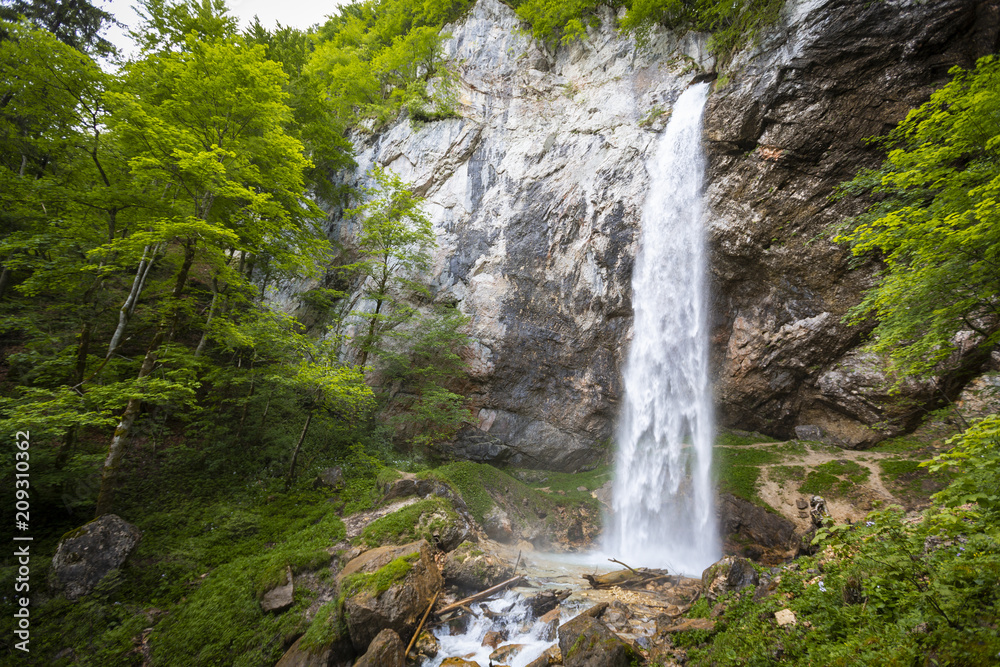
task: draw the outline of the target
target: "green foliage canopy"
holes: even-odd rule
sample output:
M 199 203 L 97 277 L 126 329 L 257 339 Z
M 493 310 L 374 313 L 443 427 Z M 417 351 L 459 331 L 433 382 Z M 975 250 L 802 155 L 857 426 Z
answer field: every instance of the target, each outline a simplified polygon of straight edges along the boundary
M 873 193 L 879 200 L 853 222 L 854 228 L 836 239 L 850 244 L 854 255 L 877 255 L 886 263 L 876 285 L 850 313 L 850 320 L 857 323 L 874 314 L 878 321 L 871 344 L 874 351 L 890 353 L 894 369 L 903 375 L 929 374 L 960 345 L 960 331 L 974 331 L 974 342 L 986 349 L 1000 340 L 1000 141 L 1000 60 L 993 55 L 980 60 L 974 70 L 952 69 L 952 81 L 933 94 L 928 102 L 912 112 L 883 140 L 890 152 L 881 168 L 862 172 L 843 187 L 848 194 Z

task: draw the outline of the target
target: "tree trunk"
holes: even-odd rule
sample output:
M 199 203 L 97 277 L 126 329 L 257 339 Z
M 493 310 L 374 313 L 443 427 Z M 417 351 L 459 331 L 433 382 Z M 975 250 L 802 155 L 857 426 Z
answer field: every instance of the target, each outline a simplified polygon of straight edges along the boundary
M 10 271 L 5 265 L 0 272 L 0 298 L 2 298 L 7 288 L 9 281 Z
M 243 431 L 250 401 L 254 394 L 256 377 L 253 373 L 253 363 L 251 363 L 251 383 L 249 392 L 242 408 L 238 429 L 234 440 L 239 443 Z
M 110 357 L 118 347 L 126 326 L 132 314 L 139 295 L 142 290 L 158 249 L 158 245 L 152 248 L 152 254 L 147 262 L 147 253 L 150 249 L 149 246 L 145 247 L 129 294 L 119 312 L 119 323 L 110 341 L 107 356 Z
M 364 371 L 369 354 L 370 347 L 372 346 L 375 338 L 375 332 L 377 320 L 383 303 L 383 299 L 376 299 L 376 308 L 370 322 L 368 333 L 362 347 L 362 354 L 359 365 L 362 371 Z
M 290 487 L 293 479 L 295 466 L 300 449 L 303 443 L 310 425 L 313 414 L 312 409 L 307 413 L 307 417 L 298 441 L 293 451 L 292 457 L 285 486 L 286 492 Z
M 196 358 L 202 355 L 207 342 L 209 332 L 217 304 L 219 293 L 215 280 L 213 280 L 213 294 L 202 335 L 196 348 L 194 354 Z
M 141 398 L 132 398 L 128 402 L 109 446 L 108 455 L 103 466 L 100 487 L 97 504 L 96 518 L 112 511 L 114 490 L 118 468 L 124 456 L 134 423 L 139 414 L 142 402 Z M 165 336 L 165 329 L 161 326 L 152 340 L 142 363 L 137 379 L 141 380 L 152 372 L 157 358 L 157 351 Z

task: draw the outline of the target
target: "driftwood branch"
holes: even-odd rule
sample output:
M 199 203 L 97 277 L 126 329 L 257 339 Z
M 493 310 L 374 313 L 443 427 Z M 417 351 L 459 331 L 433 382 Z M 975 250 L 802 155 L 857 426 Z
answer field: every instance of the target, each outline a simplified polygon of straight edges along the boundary
M 609 558 L 608 560 L 617 564 L 621 565 L 634 573 L 639 574 L 639 572 L 634 568 L 625 563 L 613 558 Z
M 440 593 L 440 588 L 434 595 L 421 620 L 416 629 L 404 654 L 404 661 L 405 661 L 417 639 L 431 610 L 433 607 Z
M 485 599 L 496 593 L 501 591 L 509 587 L 518 582 L 523 580 L 523 576 L 514 576 L 514 577 L 481 592 L 440 609 L 435 613 L 439 616 L 477 601 Z

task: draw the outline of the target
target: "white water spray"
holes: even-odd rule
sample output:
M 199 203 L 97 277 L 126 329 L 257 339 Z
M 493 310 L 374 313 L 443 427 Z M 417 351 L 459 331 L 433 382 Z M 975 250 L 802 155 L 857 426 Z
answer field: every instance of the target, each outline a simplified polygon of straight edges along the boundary
M 617 435 L 619 447 L 613 493 L 613 515 L 605 539 L 606 551 L 633 565 L 660 567 L 695 576 L 719 557 L 720 550 L 710 477 L 713 430 L 711 394 L 708 378 L 708 343 L 702 191 L 704 157 L 701 145 L 702 116 L 708 93 L 708 83 L 693 85 L 678 98 L 653 160 L 649 163 L 650 189 L 643 207 L 641 241 L 633 273 L 634 333 L 624 374 L 624 404 Z

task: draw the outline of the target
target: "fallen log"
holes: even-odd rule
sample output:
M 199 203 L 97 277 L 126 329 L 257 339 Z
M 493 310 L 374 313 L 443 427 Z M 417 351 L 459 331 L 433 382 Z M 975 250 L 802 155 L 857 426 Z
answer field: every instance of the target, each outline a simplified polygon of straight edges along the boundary
M 520 574 L 499 584 L 474 595 L 447 606 L 437 611 L 435 615 L 439 616 L 477 601 L 485 599 L 496 593 L 501 591 L 524 579 Z

